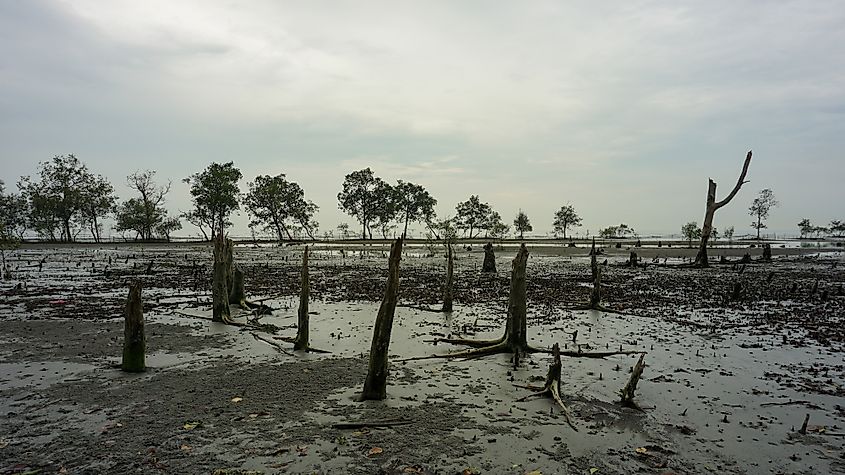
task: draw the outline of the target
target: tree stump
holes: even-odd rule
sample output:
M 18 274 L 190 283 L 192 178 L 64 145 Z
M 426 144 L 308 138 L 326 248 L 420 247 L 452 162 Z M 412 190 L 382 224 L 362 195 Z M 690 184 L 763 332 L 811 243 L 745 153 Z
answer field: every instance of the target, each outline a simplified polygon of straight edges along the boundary
M 454 285 L 453 276 L 453 252 L 451 243 L 447 243 L 447 257 L 446 278 L 444 287 L 443 298 L 442 312 L 452 312 L 453 308 L 453 283 Z
M 309 346 L 309 307 L 310 287 L 308 265 L 308 259 L 309 249 L 306 245 L 303 255 L 301 274 L 301 283 L 300 300 L 298 310 L 298 321 L 297 334 L 294 343 L 294 350 L 308 350 Z
M 632 251 L 630 253 L 628 265 L 631 267 L 638 267 L 638 257 L 636 252 Z
M 516 401 L 524 401 L 530 398 L 543 396 L 550 397 L 562 408 L 565 419 L 568 424 L 573 430 L 578 431 L 571 419 L 570 411 L 563 402 L 560 393 L 560 384 L 562 364 L 560 354 L 559 344 L 555 343 L 552 348 L 553 361 L 549 368 L 545 384 L 543 388 L 528 396 L 522 398 Z
M 485 253 L 482 268 L 482 272 L 487 273 L 496 273 L 496 269 L 495 256 L 492 243 L 488 242 L 483 248 Z
M 214 261 L 213 265 L 212 288 L 213 310 L 212 321 L 216 322 L 231 323 L 229 300 L 229 280 L 231 265 L 232 253 L 231 251 L 232 241 L 219 234 L 215 240 L 214 245 L 213 257 Z
M 766 261 L 771 261 L 772 257 L 771 246 L 769 243 L 765 243 L 763 247 L 763 260 Z
M 637 407 L 633 401 L 635 394 L 638 382 L 642 374 L 644 367 L 644 363 L 643 361 L 645 354 L 641 354 L 640 358 L 633 368 L 631 376 L 628 382 L 620 392 L 621 396 L 621 402 L 623 406 L 632 407 Z
M 386 387 L 388 372 L 388 350 L 398 296 L 399 284 L 399 265 L 401 258 L 403 238 L 399 237 L 392 246 L 389 261 L 389 272 L 384 296 L 375 323 L 373 337 L 369 359 L 368 372 L 359 401 L 370 400 L 382 400 L 386 398 Z
M 128 372 L 141 372 L 145 371 L 145 340 L 143 314 L 141 298 L 141 286 L 140 282 L 136 282 L 130 285 L 125 311 L 124 341 L 122 363 L 122 370 Z

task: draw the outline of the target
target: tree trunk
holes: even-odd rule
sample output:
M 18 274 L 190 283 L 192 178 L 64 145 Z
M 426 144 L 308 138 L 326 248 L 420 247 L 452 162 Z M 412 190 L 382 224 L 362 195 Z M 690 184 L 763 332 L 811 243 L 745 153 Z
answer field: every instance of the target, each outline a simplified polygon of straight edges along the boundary
M 760 238 L 761 220 L 761 216 L 759 213 L 757 216 L 756 236 L 756 238 L 759 242 Z
M 695 260 L 695 265 L 702 267 L 709 267 L 707 251 L 707 245 L 711 234 L 714 215 L 718 209 L 728 204 L 734 197 L 745 182 L 745 178 L 749 167 L 752 156 L 752 151 L 748 151 L 740 176 L 735 186 L 728 196 L 722 201 L 716 202 L 716 191 L 717 185 L 711 178 L 708 183 L 708 189 L 706 203 L 706 209 L 702 231 L 699 250 Z
M 409 223 L 409 216 L 407 213 L 406 215 L 404 227 L 404 228 L 402 236 L 406 238 L 407 236 L 407 231 Z
M 213 310 L 212 321 L 226 323 L 230 321 L 229 294 L 229 276 L 228 272 L 231 267 L 231 240 L 225 239 L 222 235 L 218 234 L 214 243 L 213 260 L 213 280 L 212 284 Z
M 529 255 L 525 244 L 521 244 L 520 249 L 512 264 L 512 269 L 505 339 L 507 345 L 514 354 L 514 366 L 517 366 L 522 353 L 528 352 L 527 335 L 527 310 L 526 277 L 527 260 Z
M 294 350 L 308 350 L 309 346 L 309 301 L 310 289 L 308 265 L 308 259 L 309 249 L 306 245 L 303 255 L 301 274 L 301 283 L 300 300 L 298 310 L 298 321 L 297 334 L 294 343 Z
M 122 370 L 129 372 L 143 372 L 145 369 L 145 345 L 144 324 L 141 297 L 141 285 L 139 281 L 131 284 L 125 310 L 124 342 L 122 364 Z
M 378 312 L 375 324 L 369 360 L 368 372 L 362 393 L 358 400 L 383 400 L 386 396 L 386 387 L 388 372 L 388 351 L 394 315 L 398 297 L 399 283 L 399 265 L 401 257 L 403 242 L 403 238 L 399 237 L 393 244 L 389 260 L 389 273 L 384 297 Z
M 446 279 L 444 289 L 442 312 L 452 312 L 453 308 L 453 252 L 451 243 L 447 243 L 447 258 Z
M 485 253 L 482 268 L 482 272 L 487 273 L 487 272 L 494 273 L 496 272 L 495 256 L 492 243 L 488 242 L 484 247 L 484 251 Z

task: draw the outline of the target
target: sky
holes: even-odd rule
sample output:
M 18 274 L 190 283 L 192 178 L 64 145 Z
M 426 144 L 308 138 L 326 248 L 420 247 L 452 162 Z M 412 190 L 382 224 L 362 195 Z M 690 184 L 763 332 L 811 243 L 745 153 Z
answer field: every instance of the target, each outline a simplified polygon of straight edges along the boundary
M 747 208 L 758 191 L 771 187 L 781 204 L 769 217 L 769 231 L 795 234 L 801 217 L 820 224 L 845 217 L 845 7 L 841 1 L 539 1 L 521 2 L 443 1 L 252 1 L 0 0 L 0 177 L 13 192 L 19 176 L 36 174 L 39 162 L 70 152 L 113 182 L 121 200 L 132 197 L 124 177 L 135 170 L 154 169 L 159 180 L 174 183 L 166 205 L 174 213 L 190 209 L 189 189 L 180 180 L 215 162 L 233 161 L 243 172 L 242 191 L 256 175 L 286 173 L 320 208 L 321 232 L 355 220 L 338 210 L 336 196 L 347 173 L 367 166 L 386 181 L 404 180 L 424 185 L 437 200 L 440 217 L 454 215 L 454 205 L 476 193 L 510 222 L 520 209 L 527 213 L 537 235 L 551 232 L 554 210 L 571 203 L 584 219 L 580 234 L 624 222 L 642 234 L 677 233 L 685 222 L 703 220 L 708 177 L 717 181 L 719 200 L 732 189 L 748 149 L 755 151 L 746 184 L 731 204 L 716 213 L 716 227 L 735 226 L 737 235 L 752 232 Z M 233 235 L 247 235 L 248 217 L 244 211 L 234 218 Z M 179 235 L 199 233 L 189 223 Z

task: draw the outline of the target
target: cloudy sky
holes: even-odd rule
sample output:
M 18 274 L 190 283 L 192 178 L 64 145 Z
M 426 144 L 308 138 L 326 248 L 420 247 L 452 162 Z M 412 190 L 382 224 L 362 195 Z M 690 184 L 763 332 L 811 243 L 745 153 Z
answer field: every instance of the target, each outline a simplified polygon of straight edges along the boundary
M 845 5 L 840 1 L 623 1 L 615 2 L 347 1 L 31 1 L 0 0 L 0 178 L 10 184 L 36 171 L 38 161 L 73 152 L 93 170 L 112 179 L 122 199 L 132 196 L 123 183 L 128 172 L 149 168 L 175 183 L 167 204 L 174 212 L 190 208 L 187 188 L 180 180 L 214 162 L 234 161 L 244 172 L 243 188 L 257 174 L 287 173 L 321 208 L 317 217 L 324 230 L 352 220 L 337 210 L 336 195 L 347 172 L 369 166 L 386 180 L 402 179 L 425 185 L 439 201 L 439 215 L 453 214 L 455 203 L 477 193 L 510 221 L 521 207 L 541 234 L 550 230 L 554 210 L 569 202 L 584 216 L 584 231 L 624 222 L 644 233 L 677 232 L 686 221 L 702 221 L 708 176 L 719 182 L 719 197 L 729 192 L 749 148 L 755 151 L 748 183 L 731 205 L 717 213 L 717 227 L 735 225 L 739 234 L 751 231 L 747 208 L 757 190 L 771 187 L 781 202 L 769 221 L 771 230 L 794 232 L 802 216 L 820 223 L 845 216 Z M 236 218 L 235 234 L 246 232 L 246 214 Z

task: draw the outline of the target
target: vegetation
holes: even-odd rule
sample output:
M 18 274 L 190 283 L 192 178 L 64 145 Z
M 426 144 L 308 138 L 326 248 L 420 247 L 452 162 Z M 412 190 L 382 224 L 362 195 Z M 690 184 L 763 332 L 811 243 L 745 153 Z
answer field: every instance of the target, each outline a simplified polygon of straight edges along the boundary
M 521 210 L 520 210 L 514 220 L 514 226 L 515 232 L 519 232 L 519 238 L 523 240 L 525 232 L 532 232 L 533 228 L 527 215 Z
M 351 216 L 356 218 L 362 227 L 362 239 L 366 239 L 373 236 L 370 226 L 376 211 L 376 203 L 375 199 L 376 189 L 384 182 L 373 174 L 370 167 L 347 174 L 343 183 L 343 189 L 338 195 L 339 208 Z
M 28 176 L 22 177 L 18 185 L 30 206 L 29 227 L 42 237 L 53 241 L 58 240 L 72 243 L 83 226 L 91 222 L 96 229 L 98 225 L 98 219 L 112 211 L 114 200 L 111 185 L 99 175 L 93 175 L 81 161 L 72 155 L 55 156 L 51 161 L 40 162 L 38 177 L 34 179 Z M 99 232 L 94 237 L 99 238 Z M 92 207 L 91 200 L 95 201 Z
M 430 223 L 434 220 L 435 216 L 434 206 L 438 203 L 423 186 L 400 180 L 394 188 L 396 196 L 396 207 L 397 215 L 400 221 L 404 222 L 403 235 L 407 235 L 408 225 L 412 222 L 423 222 Z
M 120 204 L 117 208 L 114 230 L 121 233 L 135 232 L 135 239 L 151 240 L 157 237 L 169 240 L 171 232 L 182 228 L 178 217 L 169 217 L 164 207 L 165 195 L 170 191 L 171 183 L 169 182 L 164 186 L 157 186 L 154 180 L 155 171 L 145 170 L 147 171 L 137 171 L 127 176 L 127 185 L 137 192 L 139 196 L 128 200 Z
M 778 206 L 779 202 L 775 198 L 771 189 L 766 188 L 760 191 L 758 195 L 753 201 L 749 209 L 749 214 L 753 217 L 755 217 L 755 221 L 752 221 L 751 226 L 752 228 L 756 229 L 757 234 L 756 239 L 760 240 L 760 230 L 767 227 L 765 221 L 768 217 L 771 209 Z
M 286 180 L 284 173 L 275 176 L 263 175 L 257 176 L 254 181 L 249 183 L 249 191 L 244 198 L 244 204 L 252 217 L 251 226 L 263 226 L 265 230 L 274 232 L 278 240 L 293 239 L 292 230 L 298 228 L 304 230 L 310 238 L 315 239 L 314 234 L 319 226 L 313 217 L 319 207 L 311 201 L 304 198 L 304 191 L 297 183 Z
M 691 249 L 693 240 L 698 240 L 701 236 L 701 229 L 695 221 L 689 222 L 683 226 L 682 225 L 681 231 L 682 235 L 688 240 L 688 245 Z M 714 241 L 716 236 L 715 231 L 715 227 L 714 230 Z
M 20 238 L 15 231 L 15 229 L 23 218 L 20 214 L 20 205 L 23 200 L 19 196 L 13 195 L 6 195 L 4 184 L 0 179 L 0 257 L 2 260 L 2 268 L 0 268 L 0 277 L 4 278 L 8 278 L 9 274 L 6 264 L 6 251 L 15 249 L 19 246 Z
M 215 163 L 210 164 L 204 171 L 192 175 L 182 181 L 191 185 L 190 192 L 194 206 L 194 209 L 185 215 L 187 220 L 198 227 L 206 238 L 224 234 L 226 228 L 232 225 L 229 217 L 232 213 L 240 209 L 239 199 L 240 191 L 237 183 L 242 177 L 241 171 L 234 166 L 233 162 L 228 162 L 223 164 Z
M 581 226 L 582 218 L 577 213 L 572 205 L 564 205 L 555 214 L 553 223 L 555 235 L 561 234 L 565 240 L 567 236 L 566 233 L 568 228 Z
M 600 237 L 607 238 L 624 238 L 635 234 L 635 230 L 624 223 L 619 224 L 621 225 L 615 226 L 610 226 L 599 231 Z

